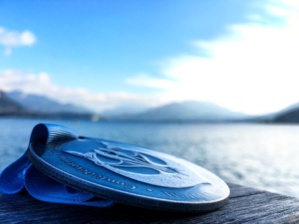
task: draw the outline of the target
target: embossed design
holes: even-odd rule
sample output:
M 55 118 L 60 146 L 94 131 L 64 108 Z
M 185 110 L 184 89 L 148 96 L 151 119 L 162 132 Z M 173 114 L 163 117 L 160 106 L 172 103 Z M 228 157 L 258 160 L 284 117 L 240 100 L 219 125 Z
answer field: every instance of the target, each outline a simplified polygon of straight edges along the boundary
M 98 166 L 103 167 L 118 174 L 128 177 L 135 180 L 155 185 L 167 187 L 188 187 L 203 183 L 209 183 L 205 180 L 200 178 L 200 176 L 178 164 L 172 162 L 171 160 L 158 158 L 152 154 L 142 152 L 136 148 L 135 149 L 127 145 L 101 141 L 98 147 L 87 152 L 82 152 L 69 150 L 65 151 L 66 153 L 89 160 Z
M 173 173 L 178 172 L 172 168 L 167 166 L 165 162 L 161 164 L 150 159 L 154 157 L 138 152 L 131 152 L 126 150 L 122 150 L 122 153 L 119 149 L 113 151 L 109 149 L 101 148 L 99 149 L 95 149 L 91 152 L 83 153 L 75 151 L 68 151 L 66 152 L 80 157 L 85 158 L 100 166 L 111 166 L 120 168 L 132 168 L 131 172 L 137 172 L 138 174 L 138 169 L 133 168 L 143 168 L 141 174 L 155 174 L 164 172 L 167 173 Z M 129 152 L 133 155 L 128 155 Z M 157 162 L 158 160 L 156 157 L 155 159 Z M 147 170 L 148 168 L 147 172 L 143 172 Z M 128 170 L 130 173 L 130 169 Z

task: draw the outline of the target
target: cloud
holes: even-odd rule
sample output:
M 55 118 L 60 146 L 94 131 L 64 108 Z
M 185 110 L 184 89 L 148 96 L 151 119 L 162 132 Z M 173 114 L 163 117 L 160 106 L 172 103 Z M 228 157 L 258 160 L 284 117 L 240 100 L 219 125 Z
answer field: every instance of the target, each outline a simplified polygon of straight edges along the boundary
M 192 42 L 194 47 L 200 52 L 205 51 L 208 56 L 204 57 L 196 54 L 190 55 L 186 54 L 172 57 L 165 61 L 164 66 L 159 72 L 161 76 L 157 78 L 148 74 L 137 75 L 126 80 L 130 84 L 160 89 L 164 92 L 160 97 L 170 101 L 175 100 L 179 101 L 188 99 L 206 101 L 211 101 L 238 111 L 244 111 L 252 114 L 265 113 L 277 110 L 299 101 L 298 82 L 299 68 L 298 64 L 299 52 L 299 3 L 295 1 L 270 1 L 266 8 L 271 15 L 278 17 L 279 21 L 271 23 L 263 21 L 263 17 L 259 15 L 249 15 L 252 21 L 246 24 L 233 24 L 227 27 L 227 34 L 216 39 L 208 41 L 197 40 Z
M 25 93 L 30 93 L 43 95 L 60 102 L 65 103 L 72 103 L 76 105 L 83 106 L 97 112 L 114 108 L 127 105 L 142 105 L 147 106 L 156 103 L 155 97 L 142 96 L 125 92 L 99 93 L 95 93 L 82 88 L 68 88 L 62 87 L 53 83 L 48 74 L 44 72 L 36 73 L 12 70 L 5 70 L 0 72 L 0 90 L 9 91 L 15 90 L 19 90 Z
M 6 28 L 2 27 L 0 27 L 0 45 L 3 45 L 4 47 L 4 55 L 8 56 L 9 55 L 12 53 L 12 48 L 15 47 L 25 46 L 29 46 L 33 45 L 36 41 L 36 39 L 35 35 L 31 32 L 27 30 L 26 30 L 22 32 L 7 30 Z

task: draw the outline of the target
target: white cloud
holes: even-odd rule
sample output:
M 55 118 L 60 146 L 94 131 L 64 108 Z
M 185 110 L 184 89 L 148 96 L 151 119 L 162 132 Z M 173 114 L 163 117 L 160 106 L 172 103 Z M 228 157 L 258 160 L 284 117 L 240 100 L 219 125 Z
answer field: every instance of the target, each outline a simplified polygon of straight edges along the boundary
M 15 47 L 25 46 L 29 46 L 33 45 L 36 41 L 36 39 L 35 35 L 31 32 L 27 30 L 26 30 L 22 32 L 7 30 L 6 28 L 2 27 L 0 27 L 0 45 L 3 45 L 4 47 L 4 55 L 8 56 L 9 55 L 12 53 L 12 48 Z
M 43 95 L 63 103 L 71 103 L 85 107 L 95 111 L 101 111 L 114 108 L 120 106 L 128 104 L 145 105 L 151 105 L 151 103 L 155 103 L 154 97 L 141 96 L 124 92 L 102 93 L 95 93 L 82 88 L 67 88 L 59 86 L 52 82 L 49 75 L 47 73 L 43 72 L 37 74 L 35 73 L 25 72 L 13 70 L 5 70 L 0 72 L 0 90 L 9 91 L 15 90 L 19 90 L 25 93 L 31 93 Z
M 235 110 L 251 113 L 265 113 L 277 110 L 299 101 L 298 81 L 299 73 L 298 59 L 299 57 L 299 5 L 298 1 L 293 1 L 270 1 L 267 7 L 268 11 L 280 17 L 284 21 L 276 24 L 263 23 L 262 18 L 252 15 L 252 22 L 247 24 L 235 24 L 228 27 L 229 34 L 222 36 L 217 39 L 203 42 L 199 40 L 194 42 L 195 47 L 208 53 L 209 57 L 203 57 L 199 55 L 183 55 L 170 58 L 165 64 L 163 68 L 160 72 L 163 78 L 158 78 L 147 75 L 138 75 L 127 80 L 130 84 L 146 86 L 153 88 L 158 88 L 165 91 L 161 96 L 166 100 L 184 100 L 188 99 L 197 100 L 212 101 Z

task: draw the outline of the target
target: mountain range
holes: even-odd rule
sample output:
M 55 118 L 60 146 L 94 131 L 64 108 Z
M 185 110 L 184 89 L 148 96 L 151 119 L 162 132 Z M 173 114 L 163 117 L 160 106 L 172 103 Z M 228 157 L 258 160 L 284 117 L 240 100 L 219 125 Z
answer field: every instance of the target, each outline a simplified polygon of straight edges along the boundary
M 0 115 L 4 115 L 15 114 L 13 115 L 20 114 L 28 112 L 27 111 L 25 108 L 24 108 L 19 104 L 8 97 L 5 92 L 1 91 L 0 92 Z
M 134 114 L 130 116 L 126 115 L 125 120 L 144 121 L 208 121 L 231 121 L 240 119 L 247 118 L 247 116 L 243 114 L 231 111 L 227 109 L 212 103 L 206 102 L 188 101 L 183 102 L 166 104 L 162 106 L 151 109 L 141 113 Z
M 273 116 L 273 122 L 282 123 L 299 123 L 299 103 L 297 103 L 292 105 L 280 111 Z
M 98 118 L 106 120 L 129 121 L 170 122 L 174 121 L 179 122 L 240 122 L 244 121 L 249 122 L 284 122 L 299 123 L 299 103 L 292 105 L 289 107 L 276 113 L 262 116 L 251 117 L 241 113 L 234 112 L 228 109 L 209 102 L 205 102 L 189 101 L 177 103 L 172 103 L 152 108 L 148 108 L 133 105 L 112 110 L 106 111 L 102 114 L 95 114 L 84 108 L 76 105 L 68 104 L 63 104 L 43 96 L 35 94 L 26 94 L 19 91 L 4 92 L 0 90 L 0 115 L 41 117 L 64 118 L 98 120 Z
M 18 103 L 18 104 L 32 112 L 45 113 L 89 113 L 91 112 L 86 109 L 75 105 L 69 104 L 63 104 L 48 98 L 48 97 L 43 96 L 35 94 L 27 94 L 20 91 L 12 91 L 6 93 L 7 97 Z
M 44 96 L 33 94 L 26 94 L 18 91 L 6 92 L 0 91 L 0 115 L 5 116 L 39 117 L 48 118 L 57 118 L 80 119 L 98 120 L 99 116 L 92 113 L 85 109 L 81 107 L 70 104 L 65 104 L 59 103 L 55 101 Z

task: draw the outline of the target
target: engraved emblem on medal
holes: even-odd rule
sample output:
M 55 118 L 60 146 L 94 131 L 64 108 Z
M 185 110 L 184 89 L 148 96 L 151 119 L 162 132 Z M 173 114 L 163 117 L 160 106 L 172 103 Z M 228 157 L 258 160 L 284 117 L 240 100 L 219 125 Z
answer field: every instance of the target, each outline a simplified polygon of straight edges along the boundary
M 141 182 L 158 186 L 175 188 L 190 187 L 195 185 L 209 182 L 204 178 L 195 170 L 191 170 L 182 165 L 178 166 L 179 163 L 177 163 L 172 160 L 179 160 L 175 158 L 157 158 L 156 156 L 152 155 L 150 151 L 146 152 L 139 152 L 136 146 L 133 152 L 132 147 L 127 147 L 124 145 L 114 144 L 110 142 L 100 141 L 100 146 L 87 152 L 83 152 L 68 150 L 64 152 L 79 157 L 80 157 L 93 163 L 98 166 L 99 166 L 118 174 Z

